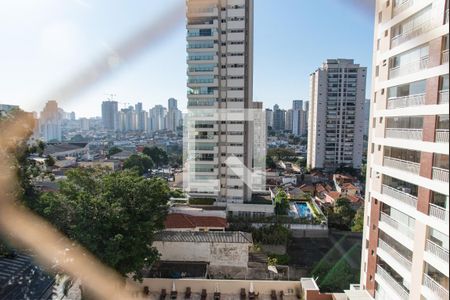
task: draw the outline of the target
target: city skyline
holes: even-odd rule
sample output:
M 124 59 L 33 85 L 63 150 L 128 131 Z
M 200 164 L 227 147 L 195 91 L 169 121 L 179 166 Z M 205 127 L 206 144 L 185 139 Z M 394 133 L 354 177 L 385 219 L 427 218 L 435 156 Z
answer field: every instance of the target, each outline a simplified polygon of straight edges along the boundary
M 122 22 L 119 29 L 111 20 L 120 19 L 123 8 L 120 4 L 112 5 L 110 15 L 102 13 L 105 2 L 75 1 L 64 3 L 47 0 L 24 10 L 25 0 L 5 4 L 9 15 L 21 13 L 30 20 L 30 24 L 19 24 L 17 20 L 0 13 L 5 27 L 15 29 L 7 32 L 0 30 L 0 34 L 7 36 L 14 34 L 23 36 L 24 40 L 11 42 L 0 51 L 0 57 L 5 57 L 4 69 L 8 71 L 0 75 L 1 82 L 12 83 L 4 86 L 0 102 L 15 104 L 28 111 L 40 111 L 47 100 L 56 100 L 66 111 L 75 111 L 79 117 L 91 117 L 100 116 L 101 102 L 107 100 L 107 94 L 115 94 L 118 102 L 142 102 L 145 108 L 164 103 L 171 97 L 179 100 L 181 110 L 185 111 L 187 100 L 185 83 L 186 77 L 184 22 L 180 20 L 171 32 L 141 56 L 124 64 L 119 71 L 69 101 L 61 101 L 43 96 L 63 79 L 102 53 L 112 50 L 112 45 L 146 23 L 151 23 L 172 6 L 184 2 L 178 0 L 164 1 L 164 5 L 154 5 L 150 11 L 144 2 L 138 2 L 125 10 L 135 12 L 136 20 Z M 258 2 L 255 6 L 255 54 L 254 101 L 263 101 L 266 108 L 277 104 L 286 108 L 293 99 L 308 99 L 308 77 L 312 69 L 325 59 L 332 57 L 353 58 L 363 65 L 370 65 L 372 44 L 371 35 L 373 14 L 370 6 L 364 9 L 368 12 L 363 14 L 358 6 L 350 5 L 353 1 L 330 1 L 326 0 L 315 3 L 300 3 L 288 0 L 282 7 L 272 2 Z M 317 35 L 312 36 L 307 27 L 314 21 L 310 11 L 333 11 L 325 23 L 317 27 Z M 330 26 L 343 33 L 350 28 L 356 31 L 351 38 L 341 35 L 339 44 L 336 36 L 328 35 Z M 51 18 L 62 12 L 68 13 L 68 18 L 60 22 L 58 18 Z M 55 12 L 49 12 L 48 8 L 50 4 L 55 6 Z M 164 67 L 171 72 L 153 72 Z M 99 24 L 98 29 L 92 30 L 93 22 Z M 27 89 L 20 88 L 23 82 L 27 82 Z M 38 50 L 31 53 L 26 50 L 34 47 Z M 355 43 L 367 47 L 351 47 Z M 272 43 L 267 43 L 267 36 L 271 38 Z M 361 26 L 353 28 L 355 23 Z M 304 44 L 305 39 L 311 44 Z

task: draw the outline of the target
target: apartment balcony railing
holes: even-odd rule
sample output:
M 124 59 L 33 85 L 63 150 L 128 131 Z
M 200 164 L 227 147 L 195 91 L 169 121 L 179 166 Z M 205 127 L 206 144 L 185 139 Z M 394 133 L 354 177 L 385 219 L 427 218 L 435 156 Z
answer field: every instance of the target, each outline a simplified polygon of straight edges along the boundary
M 405 0 L 403 1 L 398 1 L 401 2 L 401 3 L 394 7 L 393 12 L 393 16 L 395 16 L 399 14 L 414 4 L 414 1 L 412 0 Z
M 442 64 L 445 64 L 449 62 L 449 49 L 445 49 L 447 50 L 442 51 L 442 55 L 441 60 Z
M 431 25 L 431 20 L 428 20 L 424 22 L 411 29 L 396 36 L 391 39 L 391 48 L 393 48 L 399 45 L 424 33 L 430 30 L 432 26 Z
M 449 129 L 436 129 L 436 139 L 435 137 L 436 142 L 443 143 L 449 143 Z
M 434 204 L 430 202 L 429 207 L 429 215 L 433 217 L 437 218 L 448 223 L 449 219 L 449 211 L 442 207 Z
M 385 223 L 391 227 L 395 229 L 404 235 L 413 240 L 414 238 L 414 233 L 412 229 L 405 225 L 400 223 L 382 211 L 380 214 L 380 221 Z
M 389 79 L 395 78 L 401 76 L 407 75 L 427 68 L 428 66 L 429 61 L 429 57 L 425 56 L 419 60 L 406 64 L 400 66 L 394 67 L 389 70 Z
M 427 251 L 435 256 L 448 263 L 449 263 L 449 252 L 447 249 L 443 248 L 435 243 L 429 240 L 427 240 L 426 245 L 426 251 Z
M 390 157 L 386 156 L 385 155 L 383 165 L 387 167 L 391 167 L 392 168 L 409 172 L 416 174 L 419 174 L 420 168 L 420 164 L 418 163 L 408 161 Z
M 412 265 L 411 261 L 406 258 L 402 255 L 396 250 L 383 240 L 379 239 L 379 247 L 386 252 L 399 263 L 404 267 L 410 271 L 412 267 Z
M 448 290 L 447 290 L 428 275 L 426 274 L 424 274 L 423 284 L 428 288 L 437 296 L 438 296 L 438 299 L 449 299 L 449 294 Z
M 400 190 L 394 188 L 387 185 L 383 185 L 382 188 L 382 193 L 402 202 L 413 207 L 417 207 L 417 203 L 418 201 L 417 197 L 409 194 Z
M 392 109 L 409 107 L 416 106 L 425 105 L 425 93 L 421 93 L 423 94 L 417 94 L 399 97 L 393 98 L 388 99 L 387 105 L 387 109 Z
M 449 102 L 449 90 L 443 90 L 439 91 L 439 104 L 448 104 Z
M 421 129 L 398 128 L 397 128 L 387 128 L 385 131 L 385 137 L 388 138 L 404 139 L 413 140 L 422 140 L 423 138 L 423 130 Z
M 433 174 L 433 179 L 448 183 L 449 181 L 449 170 L 436 167 L 433 167 L 432 176 Z
M 409 299 L 409 293 L 385 270 L 379 265 L 377 265 L 377 274 L 388 284 L 389 284 L 392 289 L 396 292 L 399 297 L 398 299 L 402 299 L 406 300 Z

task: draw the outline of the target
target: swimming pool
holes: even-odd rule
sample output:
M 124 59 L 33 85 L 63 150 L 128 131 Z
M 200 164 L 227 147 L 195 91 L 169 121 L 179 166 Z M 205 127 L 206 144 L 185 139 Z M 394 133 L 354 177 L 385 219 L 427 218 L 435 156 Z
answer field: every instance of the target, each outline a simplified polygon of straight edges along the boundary
M 306 202 L 298 202 L 295 204 L 296 210 L 297 208 L 297 212 L 299 216 L 299 217 L 304 218 L 310 218 L 312 215 L 311 211 Z

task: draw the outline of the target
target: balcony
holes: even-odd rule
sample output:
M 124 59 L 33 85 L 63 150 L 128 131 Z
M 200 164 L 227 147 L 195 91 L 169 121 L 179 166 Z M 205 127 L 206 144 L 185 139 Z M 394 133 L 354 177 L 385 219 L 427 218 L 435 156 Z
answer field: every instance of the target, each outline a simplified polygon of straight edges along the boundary
M 403 171 L 413 173 L 418 175 L 420 170 L 420 164 L 418 163 L 403 160 L 386 156 L 385 155 L 383 165 L 387 167 L 389 167 Z
M 436 218 L 446 222 L 447 224 L 449 221 L 449 211 L 444 208 L 440 206 L 430 203 L 429 206 L 429 215 Z
M 397 294 L 398 298 L 396 299 L 402 299 L 406 300 L 409 299 L 409 293 L 385 270 L 379 265 L 377 265 L 377 269 L 376 274 L 380 276 Z
M 432 254 L 437 257 L 443 261 L 444 261 L 447 263 L 449 263 L 449 252 L 448 250 L 443 248 L 435 243 L 429 240 L 427 240 L 426 245 L 426 251 Z
M 406 258 L 384 241 L 380 239 L 379 240 L 379 248 L 383 250 L 387 253 L 396 261 L 404 267 L 409 271 L 411 270 L 412 266 L 412 265 L 411 261 Z
M 441 143 L 449 143 L 449 129 L 436 129 L 436 134 L 435 141 Z
M 437 103 L 442 104 L 448 104 L 449 102 L 449 90 L 443 90 L 439 91 L 439 102 Z
M 398 1 L 401 2 L 401 3 L 394 6 L 393 11 L 393 16 L 395 16 L 399 14 L 405 10 L 410 7 L 414 4 L 414 1 L 412 0 L 405 0 L 403 1 Z
M 429 275 L 425 274 L 424 273 L 423 285 L 425 286 L 433 292 L 438 298 L 439 299 L 449 299 L 449 294 L 448 290 L 447 290 L 439 284 L 432 278 Z
M 419 60 L 406 64 L 400 66 L 394 67 L 389 70 L 389 79 L 391 79 L 402 76 L 411 74 L 427 68 L 428 66 L 429 61 L 429 57 L 425 56 Z
M 391 227 L 395 229 L 412 240 L 414 239 L 414 233 L 412 229 L 390 217 L 390 216 L 383 212 L 381 212 L 380 217 L 380 221 L 385 223 Z
M 432 176 L 433 179 L 436 180 L 449 183 L 449 170 L 444 169 L 436 167 L 433 167 Z
M 415 208 L 417 207 L 417 203 L 418 201 L 417 197 L 414 196 L 402 191 L 389 186 L 384 184 L 382 187 L 382 194 L 384 194 L 402 202 L 406 204 Z
M 403 108 L 408 107 L 425 105 L 425 93 L 421 93 L 423 94 L 417 94 L 399 97 L 391 98 L 388 99 L 387 105 L 387 109 L 392 109 Z
M 385 138 L 408 139 L 406 140 L 422 140 L 423 138 L 423 130 L 421 129 L 398 128 L 386 128 L 385 133 Z
M 449 49 L 445 49 L 447 50 L 442 51 L 441 64 L 445 64 L 449 62 Z
M 393 48 L 407 41 L 419 36 L 424 33 L 430 30 L 431 28 L 431 20 L 428 20 L 411 29 L 396 36 L 391 39 L 391 48 Z

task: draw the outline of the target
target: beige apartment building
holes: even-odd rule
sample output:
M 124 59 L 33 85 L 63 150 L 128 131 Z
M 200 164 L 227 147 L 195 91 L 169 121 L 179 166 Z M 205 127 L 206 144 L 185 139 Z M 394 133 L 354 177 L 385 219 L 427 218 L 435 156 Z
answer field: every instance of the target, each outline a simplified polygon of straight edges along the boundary
M 369 139 L 366 205 L 363 244 L 361 285 L 376 299 L 449 299 L 449 103 L 449 54 L 448 49 L 449 19 L 448 0 L 376 0 L 371 106 Z
M 334 170 L 340 166 L 357 168 L 361 167 L 363 148 L 364 105 L 366 89 L 366 68 L 354 63 L 353 59 L 328 59 L 323 65 L 310 75 L 310 96 L 308 126 L 308 139 L 307 166 L 312 169 L 317 168 L 321 169 Z
M 253 0 L 187 0 L 187 20 L 188 110 L 186 128 L 187 144 L 185 181 L 189 183 L 187 189 L 190 196 L 197 198 L 214 198 L 218 205 L 224 206 L 228 203 L 243 203 L 251 199 L 251 191 L 240 176 L 253 168 L 253 131 L 248 122 L 243 119 L 226 116 L 227 111 L 258 108 L 252 100 L 253 84 Z M 232 156 L 238 159 L 243 165 L 235 164 L 233 172 L 226 163 L 227 159 Z M 215 113 L 217 117 L 210 117 Z

